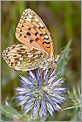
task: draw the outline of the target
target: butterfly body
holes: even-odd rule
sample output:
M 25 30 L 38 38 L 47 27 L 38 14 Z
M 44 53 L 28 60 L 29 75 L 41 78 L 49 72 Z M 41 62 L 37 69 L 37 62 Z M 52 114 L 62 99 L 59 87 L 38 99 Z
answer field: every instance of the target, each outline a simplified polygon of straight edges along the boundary
M 47 28 L 41 19 L 34 11 L 30 9 L 26 9 L 21 17 L 16 29 L 16 37 L 22 44 L 13 45 L 7 48 L 3 52 L 3 57 L 6 62 L 8 65 L 16 70 L 25 71 L 33 70 L 37 68 L 42 68 L 44 69 L 55 66 L 55 58 L 53 42 L 51 38 L 50 34 Z

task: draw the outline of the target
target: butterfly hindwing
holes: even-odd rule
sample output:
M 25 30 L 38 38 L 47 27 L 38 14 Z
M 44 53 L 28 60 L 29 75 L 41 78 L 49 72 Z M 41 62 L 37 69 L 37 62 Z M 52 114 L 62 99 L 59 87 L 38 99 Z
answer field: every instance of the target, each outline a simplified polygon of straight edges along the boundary
M 39 67 L 41 60 L 45 58 L 46 54 L 40 51 L 36 51 L 38 50 L 33 48 L 34 47 L 31 48 L 22 44 L 18 44 L 16 45 L 12 45 L 11 47 L 5 48 L 7 49 L 3 51 L 3 57 L 6 62 L 9 66 L 10 67 L 14 68 L 16 70 L 24 71 L 33 70 Z
M 16 29 L 16 37 L 19 41 L 28 46 L 33 47 L 37 49 L 38 47 L 38 50 L 42 50 L 49 54 L 49 55 L 53 56 L 53 47 L 52 40 L 50 36 L 50 34 L 48 30 L 45 25 L 41 19 L 34 11 L 30 9 L 26 9 L 23 13 L 23 15 L 21 17 Z

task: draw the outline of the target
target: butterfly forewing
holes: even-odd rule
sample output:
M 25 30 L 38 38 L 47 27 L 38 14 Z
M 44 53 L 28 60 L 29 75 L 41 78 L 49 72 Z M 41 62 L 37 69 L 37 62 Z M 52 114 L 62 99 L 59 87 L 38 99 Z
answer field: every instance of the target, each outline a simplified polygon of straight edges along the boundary
M 50 36 L 50 34 L 45 25 L 41 19 L 34 11 L 30 9 L 26 9 L 23 13 L 23 15 L 21 17 L 16 29 L 16 37 L 19 41 L 28 46 L 33 47 L 38 50 L 42 50 L 48 54 L 48 55 L 52 57 L 54 54 L 52 40 Z

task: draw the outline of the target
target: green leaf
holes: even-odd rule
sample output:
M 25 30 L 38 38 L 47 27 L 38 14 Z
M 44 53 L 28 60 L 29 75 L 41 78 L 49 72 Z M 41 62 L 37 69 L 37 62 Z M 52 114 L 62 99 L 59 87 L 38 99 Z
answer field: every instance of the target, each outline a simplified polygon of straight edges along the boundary
M 6 105 L 2 105 L 1 110 L 2 108 L 2 114 L 9 118 L 16 119 L 20 117 L 22 115 L 10 105 L 9 106 L 8 102 L 6 102 Z
M 7 117 L 3 114 L 1 114 L 1 119 L 4 121 L 12 121 L 12 119 L 8 117 Z
M 69 55 L 70 51 L 71 40 L 70 40 L 67 45 L 64 49 L 62 55 L 61 53 L 60 58 L 58 62 L 57 63 L 57 71 L 58 71 L 60 75 L 64 76 L 66 70 L 66 66 L 70 57 Z
M 9 104 L 8 103 L 7 101 L 6 104 L 1 106 L 2 112 L 2 119 L 5 119 L 10 120 L 8 119 L 12 120 L 10 119 L 14 120 L 18 120 L 29 121 L 31 120 L 31 116 L 29 114 L 25 114 L 22 112 L 20 113 Z

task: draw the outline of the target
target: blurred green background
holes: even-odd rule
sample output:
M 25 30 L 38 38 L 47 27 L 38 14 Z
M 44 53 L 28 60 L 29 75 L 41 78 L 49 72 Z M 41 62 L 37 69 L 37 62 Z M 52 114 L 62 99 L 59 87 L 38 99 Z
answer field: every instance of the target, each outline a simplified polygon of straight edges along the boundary
M 68 63 L 67 68 L 65 75 L 66 83 L 66 87 L 68 87 L 72 93 L 73 89 L 74 86 L 75 90 L 75 91 L 78 97 L 78 88 L 80 91 L 80 79 L 81 73 L 80 75 L 81 59 L 81 51 L 80 53 L 81 47 L 81 2 L 79 1 L 60 2 L 54 1 L 55 2 L 49 1 L 23 1 L 19 2 L 15 1 L 11 2 L 7 1 L 3 1 L 2 3 L 1 1 L 1 36 L 2 34 L 1 42 L 2 46 L 1 50 L 3 51 L 6 47 L 11 46 L 9 45 L 20 43 L 17 39 L 16 40 L 15 33 L 16 27 L 19 21 L 21 15 L 26 8 L 30 8 L 34 10 L 42 19 L 48 28 L 51 34 L 51 36 L 54 42 L 56 53 L 58 53 L 61 49 L 61 48 L 66 46 L 66 45 L 70 39 L 72 40 L 71 47 L 70 59 Z M 2 105 L 5 105 L 5 102 L 8 101 L 11 105 L 14 108 L 19 111 L 21 109 L 16 107 L 16 103 L 13 97 L 15 95 L 15 91 L 14 88 L 19 85 L 19 81 L 18 83 L 19 77 L 19 73 L 24 74 L 8 67 L 8 65 L 3 61 L 3 57 L 2 59 L 1 66 L 1 90 L 2 90 L 1 93 Z M 80 112 L 79 108 L 73 108 L 75 109 L 71 109 L 56 113 L 55 117 L 53 118 L 49 116 L 48 117 L 47 121 L 70 121 L 75 120 L 79 121 L 80 119 Z M 69 98 L 67 98 L 66 104 L 62 105 L 62 108 L 66 108 L 74 105 L 72 101 L 71 102 Z M 5 120 L 12 120 L 3 112 L 2 113 L 2 119 Z

